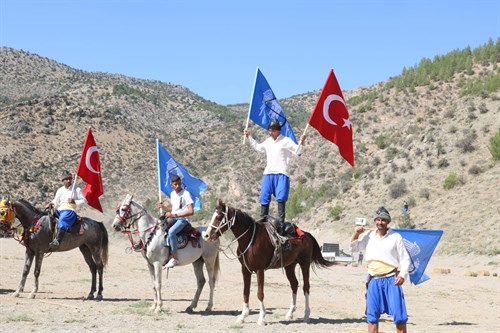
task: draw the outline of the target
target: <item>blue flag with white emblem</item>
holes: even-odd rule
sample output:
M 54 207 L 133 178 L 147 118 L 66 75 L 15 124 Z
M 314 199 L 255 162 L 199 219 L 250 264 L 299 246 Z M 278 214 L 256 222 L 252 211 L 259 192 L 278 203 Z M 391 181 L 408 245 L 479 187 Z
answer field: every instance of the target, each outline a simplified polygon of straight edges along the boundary
M 391 229 L 400 234 L 403 238 L 404 243 L 411 259 L 411 263 L 409 272 L 411 284 L 417 285 L 431 278 L 425 274 L 425 270 L 430 259 L 443 233 L 443 230 L 426 230 L 404 229 L 396 229 Z
M 206 183 L 190 174 L 184 167 L 172 158 L 172 157 L 159 141 L 157 139 L 157 152 L 159 189 L 169 197 L 173 190 L 170 179 L 173 175 L 177 175 L 181 178 L 183 187 L 185 189 L 190 193 L 194 203 L 194 211 L 198 211 L 202 206 L 200 198 L 201 193 L 206 189 Z
M 279 102 L 261 71 L 257 69 L 252 98 L 249 109 L 249 117 L 253 122 L 267 130 L 267 125 L 273 120 L 278 120 L 282 127 L 281 134 L 290 138 L 296 143 L 298 143 L 290 124 L 287 120 L 284 112 Z

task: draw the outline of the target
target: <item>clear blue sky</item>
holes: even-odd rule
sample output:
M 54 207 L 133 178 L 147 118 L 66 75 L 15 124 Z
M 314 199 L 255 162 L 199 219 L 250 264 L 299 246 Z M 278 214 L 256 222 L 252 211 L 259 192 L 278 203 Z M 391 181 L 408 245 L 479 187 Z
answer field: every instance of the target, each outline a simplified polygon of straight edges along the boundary
M 142 79 L 151 79 L 183 85 L 205 98 L 221 104 L 250 102 L 256 68 L 260 67 L 278 99 L 321 89 L 330 68 L 334 69 L 342 90 L 375 84 L 401 73 L 402 68 L 414 66 L 424 57 L 429 58 L 469 46 L 474 48 L 500 36 L 500 0 L 372 0 L 175 0 L 0 0 L 0 45 L 20 49 L 52 59 L 77 69 L 121 74 Z

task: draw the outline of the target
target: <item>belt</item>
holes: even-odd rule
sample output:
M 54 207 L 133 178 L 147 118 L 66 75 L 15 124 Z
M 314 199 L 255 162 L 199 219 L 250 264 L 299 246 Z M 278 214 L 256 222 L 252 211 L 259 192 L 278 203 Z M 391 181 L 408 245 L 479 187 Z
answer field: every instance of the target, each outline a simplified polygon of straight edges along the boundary
M 394 269 L 394 270 L 390 272 L 385 274 L 373 275 L 372 274 L 372 278 L 377 279 L 382 278 L 389 277 L 393 276 L 397 274 L 397 269 Z

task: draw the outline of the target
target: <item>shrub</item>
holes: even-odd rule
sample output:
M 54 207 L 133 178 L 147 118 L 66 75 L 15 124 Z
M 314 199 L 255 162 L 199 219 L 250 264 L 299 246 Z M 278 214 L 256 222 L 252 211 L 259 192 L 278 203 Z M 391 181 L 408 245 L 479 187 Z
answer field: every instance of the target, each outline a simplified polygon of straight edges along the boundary
M 383 134 L 381 134 L 375 139 L 375 143 L 379 149 L 384 149 L 390 145 L 390 138 L 387 136 Z
M 443 187 L 445 190 L 449 190 L 453 188 L 457 185 L 458 181 L 457 175 L 455 172 L 451 172 L 446 178 L 444 181 Z
M 407 193 L 407 187 L 405 179 L 400 179 L 400 180 L 393 184 L 389 187 L 390 194 L 393 199 L 399 198 L 400 197 Z
M 343 210 L 341 206 L 337 205 L 333 207 L 331 207 L 328 211 L 328 217 L 333 219 L 334 220 L 340 220 L 340 216 L 341 216 Z
M 493 160 L 497 161 L 500 160 L 500 128 L 495 135 L 495 136 L 490 139 L 490 146 L 488 147 L 493 159 Z
M 404 214 L 399 217 L 398 226 L 400 228 L 414 229 L 416 227 L 415 224 L 412 219 L 411 220 L 410 214 Z

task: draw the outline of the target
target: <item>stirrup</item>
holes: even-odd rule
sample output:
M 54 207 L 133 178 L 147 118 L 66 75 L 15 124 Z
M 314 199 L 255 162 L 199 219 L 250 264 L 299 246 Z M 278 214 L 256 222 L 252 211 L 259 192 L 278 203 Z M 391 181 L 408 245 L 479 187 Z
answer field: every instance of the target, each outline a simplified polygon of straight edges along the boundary
M 52 248 L 58 248 L 60 245 L 59 241 L 56 239 L 53 240 L 53 241 L 49 243 L 49 246 Z

